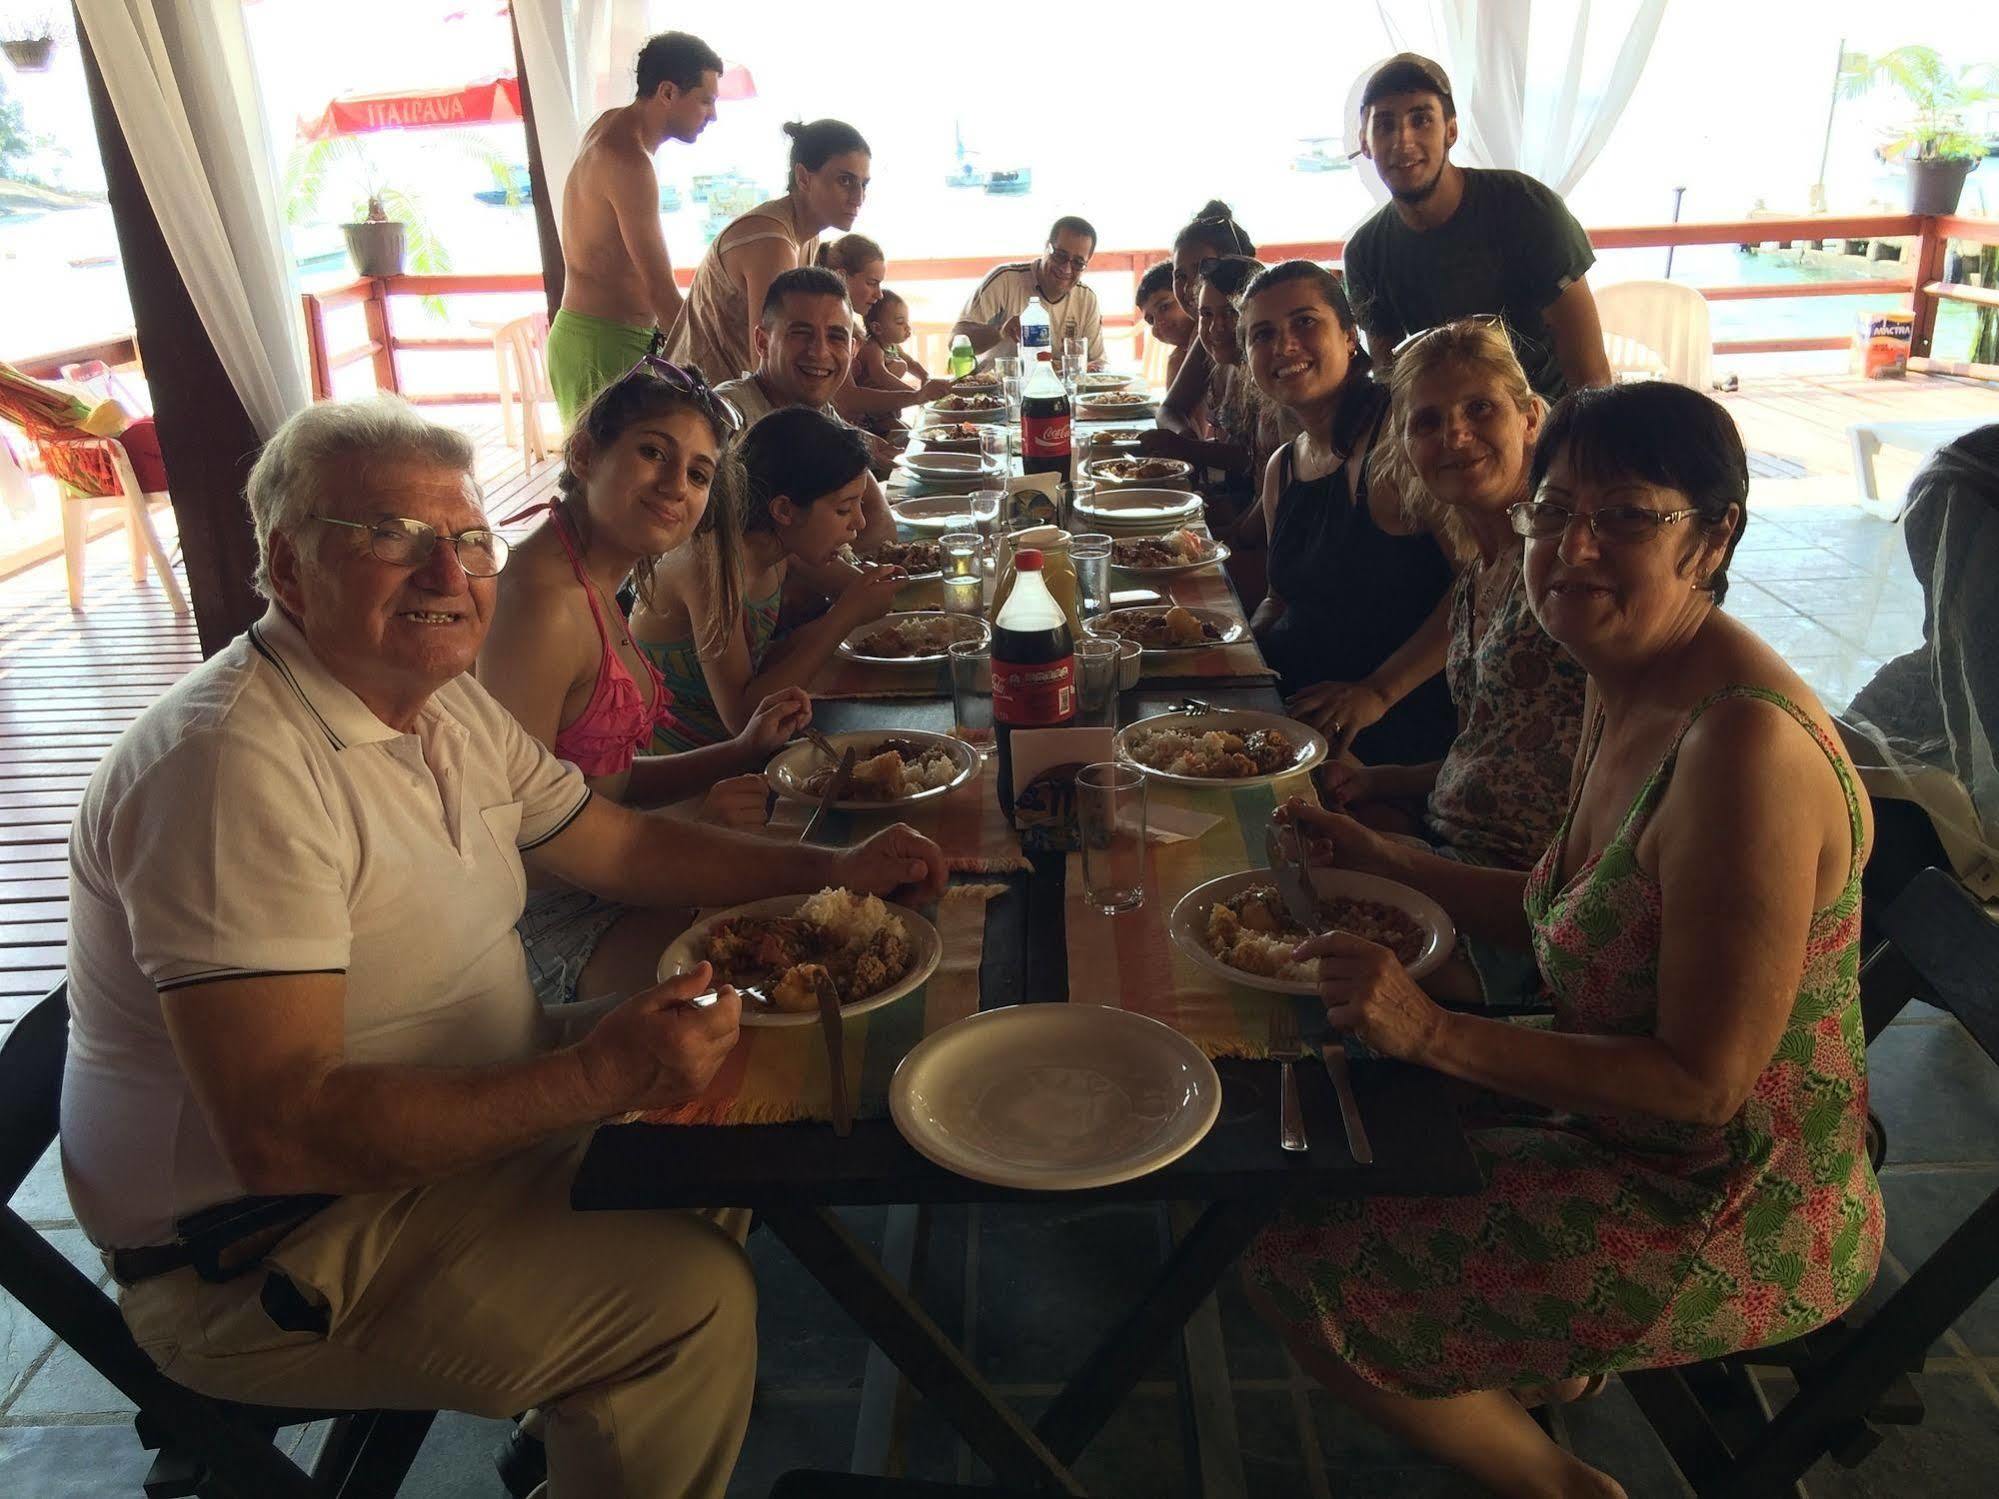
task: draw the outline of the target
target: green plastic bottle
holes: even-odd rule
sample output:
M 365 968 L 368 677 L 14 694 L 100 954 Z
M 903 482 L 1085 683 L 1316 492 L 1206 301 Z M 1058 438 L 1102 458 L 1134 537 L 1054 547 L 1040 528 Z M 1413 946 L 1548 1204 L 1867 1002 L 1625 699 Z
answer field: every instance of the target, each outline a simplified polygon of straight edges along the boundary
M 950 347 L 950 369 L 953 380 L 961 379 L 973 373 L 976 365 L 976 357 L 968 337 L 962 333 L 953 337 Z

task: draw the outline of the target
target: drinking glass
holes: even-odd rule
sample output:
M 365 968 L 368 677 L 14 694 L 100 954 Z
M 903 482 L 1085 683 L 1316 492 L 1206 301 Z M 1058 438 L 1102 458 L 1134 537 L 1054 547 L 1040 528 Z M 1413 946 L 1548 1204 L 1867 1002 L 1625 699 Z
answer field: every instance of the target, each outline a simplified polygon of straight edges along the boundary
M 954 736 L 977 750 L 982 758 L 991 755 L 997 747 L 991 691 L 990 647 L 980 639 L 952 642 L 946 649 L 954 706 Z
M 946 576 L 941 581 L 944 613 L 982 618 L 984 610 L 984 581 L 982 576 Z
M 1146 781 L 1136 767 L 1121 763 L 1103 762 L 1084 766 L 1076 777 L 1076 801 L 1082 856 L 1085 902 L 1108 916 L 1139 908 L 1144 902 L 1146 843 Z
M 1009 468 L 1010 453 L 1008 428 L 1004 424 L 988 423 L 980 427 L 979 436 L 982 472 L 1003 479 Z
M 940 568 L 945 578 L 980 576 L 980 558 L 983 548 L 983 539 L 976 532 L 964 531 L 945 534 L 940 539 Z
M 1091 524 L 1101 518 L 1084 513 L 1096 500 L 1098 487 L 1093 481 L 1079 479 L 1071 481 L 1064 486 L 1064 509 L 1065 523 L 1071 526 Z
M 1097 533 L 1083 533 L 1072 536 L 1070 550 L 1078 584 L 1080 612 L 1085 618 L 1103 612 L 1108 606 L 1110 563 L 1113 541 L 1110 536 Z
M 1008 428 L 1017 428 L 1021 420 L 1021 407 L 1023 383 L 1019 375 L 1003 376 L 999 379 L 1000 393 L 1006 403 L 1007 419 Z M 1015 364 L 1019 361 L 1006 361 Z
M 974 490 L 968 498 L 968 507 L 975 527 L 980 535 L 990 542 L 1005 499 L 1005 490 L 998 488 Z
M 1069 337 L 1064 340 L 1062 352 L 1065 366 L 1072 381 L 1088 370 L 1088 341 L 1083 338 Z
M 1117 727 L 1121 643 L 1115 639 L 1089 637 L 1075 642 L 1074 650 L 1079 690 L 1079 707 L 1075 722 L 1080 727 Z

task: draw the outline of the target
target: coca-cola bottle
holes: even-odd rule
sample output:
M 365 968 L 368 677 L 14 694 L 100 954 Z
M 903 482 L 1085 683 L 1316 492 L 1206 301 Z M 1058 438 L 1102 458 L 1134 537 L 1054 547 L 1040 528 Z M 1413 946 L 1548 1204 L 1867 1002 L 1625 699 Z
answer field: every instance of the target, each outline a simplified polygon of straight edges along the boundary
M 1021 404 L 1021 437 L 1022 471 L 1025 476 L 1052 471 L 1064 487 L 1071 481 L 1071 433 L 1072 415 L 1069 396 L 1045 352 L 1028 373 Z
M 1011 824 L 1014 811 L 1010 739 L 1013 729 L 1055 727 L 1073 720 L 1076 710 L 1074 643 L 1066 615 L 1047 588 L 1042 572 L 1043 556 L 1037 549 L 1023 549 L 1015 554 L 1016 583 L 994 621 L 991 644 L 992 696 L 998 753 L 998 793 L 1001 810 Z

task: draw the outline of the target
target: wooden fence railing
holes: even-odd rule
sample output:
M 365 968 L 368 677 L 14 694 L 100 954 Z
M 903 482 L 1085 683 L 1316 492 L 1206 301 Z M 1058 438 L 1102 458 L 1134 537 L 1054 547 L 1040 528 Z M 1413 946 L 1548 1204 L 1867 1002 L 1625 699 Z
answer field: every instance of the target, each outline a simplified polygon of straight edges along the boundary
M 1913 242 L 1914 256 L 1904 255 L 1905 276 L 1812 282 L 1698 287 L 1710 302 L 1859 295 L 1905 295 L 1915 318 L 1911 369 L 1999 379 L 1999 366 L 1932 358 L 1937 309 L 1945 300 L 1999 308 L 1999 289 L 1945 281 L 1946 250 L 1953 240 L 1982 246 L 1999 243 L 1999 219 L 1911 215 L 1818 216 L 1607 227 L 1588 231 L 1598 251 L 1714 244 L 1755 244 L 1906 239 Z M 314 394 L 331 395 L 337 371 L 364 362 L 372 363 L 376 388 L 401 392 L 418 402 L 459 403 L 495 400 L 496 390 L 446 392 L 405 388 L 401 370 L 404 356 L 490 349 L 492 339 L 467 333 L 409 337 L 396 332 L 392 310 L 396 298 L 543 293 L 539 273 L 373 277 L 306 294 L 302 298 Z M 1168 255 L 1164 249 L 1102 250 L 1091 259 L 1089 274 L 1107 308 L 1106 331 L 1131 330 L 1143 358 L 1145 332 L 1130 309 L 1132 289 L 1145 269 Z M 892 261 L 893 279 L 899 283 L 977 279 L 999 257 L 950 257 Z M 1718 339 L 1713 350 L 1723 356 L 1836 350 L 1847 346 L 1846 336 Z M 1344 252 L 1341 240 L 1265 244 L 1259 252 L 1264 259 L 1308 258 L 1336 265 Z M 327 312 L 358 304 L 364 308 L 363 337 L 338 349 L 328 346 Z M 1127 281 L 1122 296 L 1104 295 L 1107 275 L 1120 275 Z M 935 344 L 945 325 L 919 326 L 921 342 Z M 691 281 L 691 267 L 676 273 L 684 289 Z

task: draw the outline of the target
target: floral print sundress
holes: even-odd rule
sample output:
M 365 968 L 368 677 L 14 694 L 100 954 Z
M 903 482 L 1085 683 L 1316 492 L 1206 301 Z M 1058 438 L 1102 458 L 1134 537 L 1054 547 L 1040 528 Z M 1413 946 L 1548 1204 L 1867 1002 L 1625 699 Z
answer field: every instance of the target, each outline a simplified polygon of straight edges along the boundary
M 1812 916 L 1800 986 L 1783 1036 L 1740 1111 L 1721 1127 L 1677 1123 L 1636 1115 L 1512 1115 L 1469 1132 L 1486 1184 L 1472 1196 L 1311 1202 L 1291 1210 L 1251 1247 L 1246 1271 L 1291 1325 L 1384 1390 L 1435 1398 L 1631 1368 L 1676 1365 L 1784 1341 L 1825 1324 L 1861 1297 L 1877 1269 L 1885 1226 L 1881 1195 L 1864 1146 L 1867 1094 L 1863 1030 L 1858 1000 L 1862 818 L 1850 770 L 1816 723 L 1786 697 L 1738 685 L 1697 704 L 1607 846 L 1558 890 L 1552 886 L 1573 808 L 1529 877 L 1524 902 L 1558 1032 L 1645 1035 L 1655 1030 L 1662 891 L 1634 857 L 1637 842 L 1667 785 L 1685 732 L 1716 699 L 1753 695 L 1787 712 L 1814 737 L 1833 765 L 1848 804 L 1855 855 L 1842 893 Z

